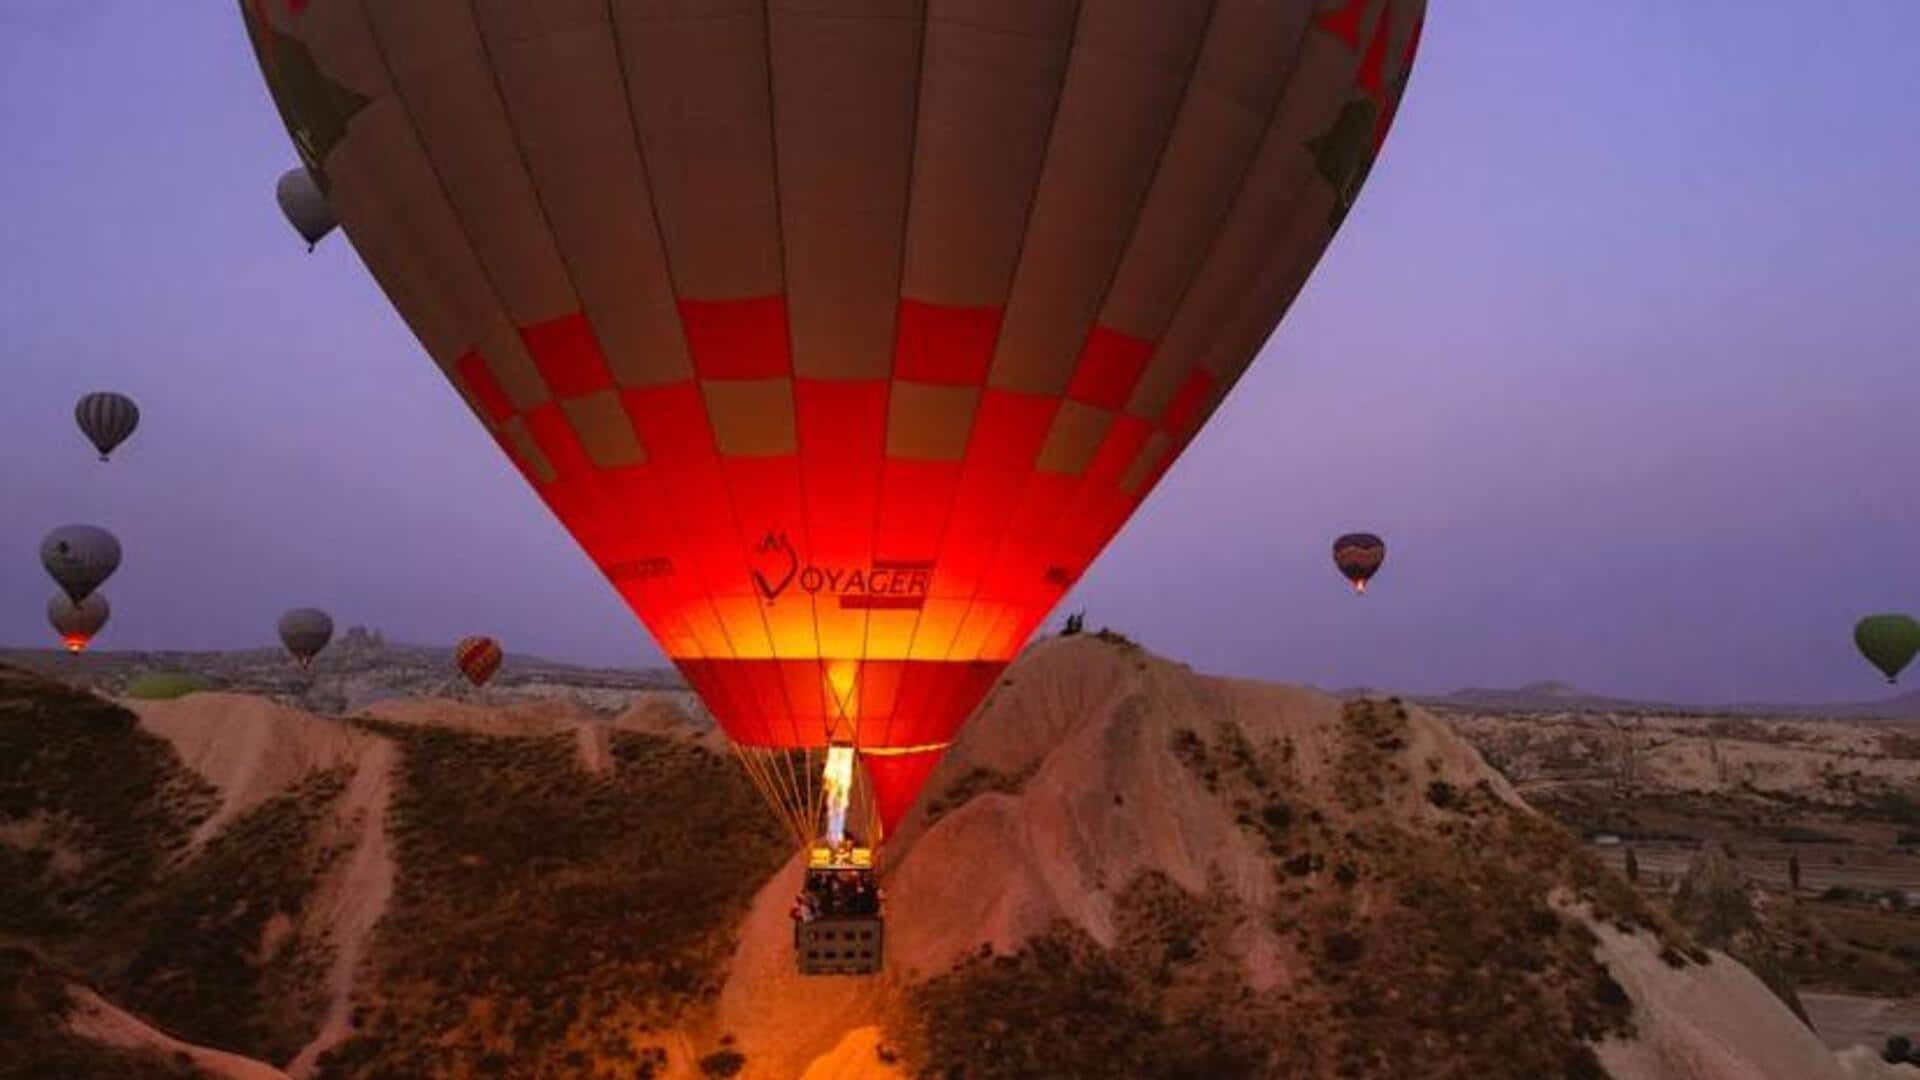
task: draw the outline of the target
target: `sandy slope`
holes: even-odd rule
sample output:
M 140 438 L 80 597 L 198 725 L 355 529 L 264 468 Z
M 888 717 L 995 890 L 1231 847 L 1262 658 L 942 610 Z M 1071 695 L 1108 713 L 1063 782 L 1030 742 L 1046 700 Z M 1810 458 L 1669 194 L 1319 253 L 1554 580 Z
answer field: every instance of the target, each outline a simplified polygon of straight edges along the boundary
M 612 768 L 609 731 L 616 729 L 693 739 L 720 751 L 726 746 L 717 732 L 693 726 L 670 692 L 650 693 L 634 693 L 627 707 L 609 721 L 576 699 L 549 697 L 500 697 L 490 701 L 432 698 L 383 700 L 364 711 L 370 717 L 397 723 L 437 726 L 481 734 L 505 736 L 535 736 L 571 733 L 576 737 L 580 767 L 590 774 L 601 774 Z
M 486 735 L 531 736 L 570 732 L 580 726 L 599 722 L 590 708 L 570 699 L 506 700 L 486 703 L 446 698 L 387 699 L 365 709 L 366 716 L 396 723 L 443 727 Z
M 185 1053 L 201 1071 L 223 1080 L 288 1080 L 287 1074 L 268 1065 L 237 1055 L 180 1042 L 111 1004 L 90 990 L 75 988 L 72 992 L 76 1005 L 67 1022 L 74 1033 L 102 1044 L 126 1050 L 150 1052 L 168 1057 Z
M 1853 1075 L 1810 1029 L 1798 1022 L 1748 969 L 1717 953 L 1710 964 L 1674 969 L 1659 961 L 1657 945 L 1645 937 L 1625 935 L 1603 925 L 1594 927 L 1601 939 L 1600 952 L 1611 972 L 1634 1000 L 1638 1038 L 1632 1041 L 1611 1040 L 1599 1048 L 1600 1059 L 1616 1080 L 1715 1080 L 1750 1077 L 1754 1080 L 1844 1080 Z
M 334 954 L 327 975 L 328 1007 L 311 1042 L 287 1066 L 294 1078 L 310 1075 L 320 1055 L 350 1034 L 352 983 L 371 936 L 391 895 L 395 872 L 384 825 L 397 751 L 390 740 L 356 730 L 336 719 L 316 716 L 260 698 L 233 694 L 198 694 L 172 701 L 127 703 L 136 710 L 143 728 L 169 741 L 187 765 L 220 790 L 221 809 L 196 831 L 195 843 L 203 842 L 250 809 L 284 791 L 316 771 L 349 764 L 355 771 L 324 827 L 324 839 L 346 851 L 322 879 L 296 925 L 279 931 L 327 942 Z
M 200 693 L 173 700 L 121 702 L 137 714 L 142 728 L 169 741 L 184 763 L 221 792 L 222 802 L 218 811 L 197 829 L 193 842 L 198 846 L 241 815 L 316 771 L 358 761 L 380 740 L 353 730 L 336 720 L 316 716 L 259 697 L 224 693 Z

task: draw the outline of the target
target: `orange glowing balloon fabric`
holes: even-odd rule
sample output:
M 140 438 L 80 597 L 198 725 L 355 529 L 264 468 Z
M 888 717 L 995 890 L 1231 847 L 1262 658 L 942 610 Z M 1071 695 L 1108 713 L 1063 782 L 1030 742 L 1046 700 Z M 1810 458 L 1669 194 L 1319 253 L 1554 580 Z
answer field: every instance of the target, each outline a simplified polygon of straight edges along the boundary
M 869 0 L 424 4 L 412 0 L 241 0 L 264 73 L 306 165 L 369 269 L 483 425 L 646 625 L 738 746 L 772 752 L 853 743 L 885 825 L 898 821 L 961 724 L 1036 627 L 1151 490 L 1267 340 L 1346 214 L 1391 123 L 1417 48 L 1425 0 L 1156 0 L 1092 5 L 1063 0 Z

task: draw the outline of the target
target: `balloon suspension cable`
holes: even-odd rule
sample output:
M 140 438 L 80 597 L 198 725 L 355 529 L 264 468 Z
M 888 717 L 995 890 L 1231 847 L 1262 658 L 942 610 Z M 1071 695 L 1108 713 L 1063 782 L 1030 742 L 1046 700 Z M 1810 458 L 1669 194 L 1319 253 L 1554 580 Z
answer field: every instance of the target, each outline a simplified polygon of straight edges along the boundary
M 858 753 L 849 745 L 807 749 L 759 747 L 728 743 L 747 777 L 800 849 L 810 849 L 820 845 L 843 846 L 850 841 L 869 848 L 881 839 L 881 826 L 871 788 L 858 766 Z
M 729 743 L 751 781 L 768 804 L 774 808 L 777 816 L 800 848 L 810 845 L 814 836 L 813 821 L 793 784 L 792 756 L 798 752 L 781 749 L 752 747 Z

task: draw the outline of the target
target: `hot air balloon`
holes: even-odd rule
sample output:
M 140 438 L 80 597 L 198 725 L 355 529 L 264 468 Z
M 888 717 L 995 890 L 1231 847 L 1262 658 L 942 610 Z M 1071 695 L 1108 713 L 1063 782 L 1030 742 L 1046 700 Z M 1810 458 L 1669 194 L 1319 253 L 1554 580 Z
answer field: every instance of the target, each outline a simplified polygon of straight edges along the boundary
M 305 669 L 330 641 L 333 631 L 333 621 L 326 612 L 311 608 L 295 608 L 283 614 L 278 623 L 278 633 L 284 647 L 301 668 Z
M 1897 683 L 1898 676 L 1920 650 L 1920 622 L 1904 614 L 1879 614 L 1860 619 L 1854 630 L 1854 639 L 1857 647 L 1864 657 L 1884 674 L 1889 683 Z
M 110 617 L 110 606 L 104 594 L 94 592 L 77 605 L 63 592 L 57 592 L 48 599 L 47 614 L 49 623 L 62 640 L 64 646 L 70 654 L 83 651 L 104 626 Z
M 338 226 L 327 203 L 326 196 L 308 169 L 302 167 L 289 170 L 281 176 L 276 185 L 276 197 L 283 214 L 308 245 L 311 252 L 318 243 Z
M 77 425 L 97 449 L 101 461 L 107 461 L 112 451 L 129 437 L 138 426 L 140 414 L 137 405 L 125 395 L 111 392 L 93 392 L 80 397 L 74 409 Z
M 1351 533 L 1340 536 L 1333 543 L 1333 556 L 1336 567 L 1349 580 L 1357 594 L 1364 595 L 1369 581 L 1377 573 L 1384 561 L 1386 551 L 1384 541 L 1371 533 Z
M 484 686 L 499 668 L 503 659 L 503 653 L 498 643 L 492 638 L 483 636 L 471 636 L 463 639 L 456 645 L 453 655 L 455 663 L 470 683 L 477 687 Z
M 289 4 L 242 0 L 250 38 L 294 144 L 371 273 L 475 415 L 694 686 L 802 845 L 840 853 L 861 816 L 868 844 L 898 824 L 965 719 L 1030 635 L 1159 481 L 1265 343 L 1348 212 L 1394 117 L 1418 44 L 1424 0 L 1137 0 L 814 0 L 806 4 L 420 4 L 407 0 Z
M 111 532 L 97 526 L 85 525 L 66 525 L 52 530 L 40 544 L 40 556 L 44 567 L 68 597 L 76 604 L 80 604 L 118 569 L 122 554 L 119 542 Z

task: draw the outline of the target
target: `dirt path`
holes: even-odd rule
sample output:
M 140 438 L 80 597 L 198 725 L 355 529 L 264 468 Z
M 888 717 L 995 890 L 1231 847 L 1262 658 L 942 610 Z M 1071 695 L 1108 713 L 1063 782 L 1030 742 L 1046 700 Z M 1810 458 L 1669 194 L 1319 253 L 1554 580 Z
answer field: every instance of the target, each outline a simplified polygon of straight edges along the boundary
M 83 987 L 71 990 L 75 1005 L 68 1019 L 69 1028 L 77 1035 L 105 1045 L 132 1051 L 144 1051 L 166 1057 L 185 1054 L 201 1072 L 223 1080 L 288 1080 L 287 1074 L 264 1063 L 238 1055 L 182 1042 L 162 1032 Z
M 580 723 L 575 729 L 579 761 L 582 768 L 591 775 L 602 775 L 610 771 L 612 767 L 608 729 L 600 723 Z
M 322 886 L 310 915 L 334 947 L 334 960 L 328 975 L 329 1004 L 318 1033 L 287 1065 L 288 1074 L 297 1080 L 311 1076 L 321 1056 L 351 1035 L 352 991 L 374 929 L 385 910 L 393 890 L 395 871 L 385 826 L 398 751 L 393 743 L 383 739 L 364 755 L 337 809 L 338 818 L 356 830 L 354 843 L 340 867 Z

